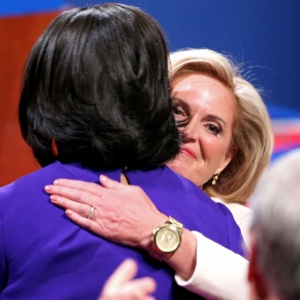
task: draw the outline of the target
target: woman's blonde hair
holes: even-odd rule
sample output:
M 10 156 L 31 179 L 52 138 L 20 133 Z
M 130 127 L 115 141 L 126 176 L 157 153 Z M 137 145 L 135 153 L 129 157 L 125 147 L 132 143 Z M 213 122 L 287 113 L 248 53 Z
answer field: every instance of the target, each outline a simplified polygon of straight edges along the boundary
M 262 172 L 269 163 L 273 148 L 273 133 L 270 118 L 266 107 L 257 89 L 240 75 L 238 67 L 226 56 L 217 52 L 207 49 L 184 49 L 171 54 L 170 59 L 170 76 L 171 82 L 180 75 L 188 73 L 199 73 L 208 75 L 218 80 L 231 89 L 235 96 L 237 103 L 237 110 L 235 124 L 234 122 L 233 137 L 231 147 L 236 147 L 237 151 L 228 166 L 224 169 L 220 175 L 216 185 L 211 185 L 211 180 L 203 185 L 203 190 L 211 197 L 218 197 L 228 203 L 232 202 L 245 203 L 251 194 Z

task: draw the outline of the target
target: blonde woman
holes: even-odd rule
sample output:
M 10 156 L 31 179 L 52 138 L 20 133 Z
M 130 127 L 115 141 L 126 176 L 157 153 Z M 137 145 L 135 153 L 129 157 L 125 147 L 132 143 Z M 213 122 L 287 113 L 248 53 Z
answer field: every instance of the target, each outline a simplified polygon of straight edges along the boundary
M 228 106 L 229 112 L 233 118 L 232 126 L 226 128 L 231 134 L 230 145 L 223 150 L 223 154 L 231 157 L 226 162 L 226 166 L 212 168 L 212 158 L 205 166 L 203 162 L 211 151 L 212 143 L 210 138 L 206 153 L 204 146 L 208 144 L 204 141 L 205 131 L 202 131 L 202 135 L 199 139 L 199 144 L 203 145 L 202 150 L 204 154 L 200 164 L 195 163 L 191 164 L 184 156 L 178 156 L 173 162 L 169 163 L 170 167 L 199 186 L 211 197 L 216 201 L 220 201 L 226 204 L 233 214 L 242 231 L 245 242 L 248 243 L 249 215 L 251 211 L 244 206 L 238 205 L 246 203 L 256 184 L 258 178 L 269 162 L 273 147 L 273 134 L 270 119 L 265 105 L 257 89 L 249 82 L 240 76 L 238 67 L 226 56 L 208 49 L 188 49 L 171 54 L 170 76 L 172 84 L 172 92 L 173 100 L 180 91 L 183 98 L 188 97 L 190 92 L 189 104 L 197 101 L 193 96 L 198 91 L 198 103 L 196 109 L 203 110 L 207 105 L 206 97 L 201 93 L 209 93 L 217 98 L 216 89 L 218 84 L 223 85 L 224 89 L 231 93 L 236 105 L 230 110 L 228 102 L 224 104 L 226 98 L 221 94 L 217 100 L 211 103 L 211 110 L 201 116 L 202 127 L 209 125 L 212 118 L 204 119 L 209 115 L 216 114 L 217 110 L 221 105 Z M 191 86 L 188 92 L 186 85 L 179 91 L 178 82 L 180 78 L 183 83 L 182 78 L 191 78 L 191 75 L 205 76 L 201 86 L 199 82 Z M 207 91 L 206 81 L 211 80 L 211 89 Z M 220 148 L 220 138 L 213 141 Z M 183 130 L 189 130 L 189 123 Z M 188 113 L 182 117 L 190 117 Z M 176 102 L 172 105 L 177 107 Z M 219 115 L 224 112 L 218 111 Z M 184 82 L 189 85 L 188 80 Z M 216 122 L 211 124 L 215 126 Z
M 173 111 L 182 139 L 181 152 L 168 166 L 197 185 L 216 201 L 221 201 L 231 210 L 236 221 L 241 228 L 245 242 L 248 243 L 248 227 L 251 210 L 244 205 L 251 194 L 262 172 L 269 162 L 273 147 L 273 135 L 267 110 L 259 93 L 251 84 L 240 76 L 238 68 L 226 56 L 208 49 L 186 49 L 171 54 L 170 74 L 172 89 Z M 58 179 L 53 186 L 46 186 L 46 191 L 51 194 L 52 202 L 67 209 L 67 215 L 76 223 L 98 234 L 118 243 L 139 247 L 149 252 L 153 229 L 161 224 L 156 224 L 158 216 L 165 221 L 168 215 L 167 211 L 160 212 L 140 188 L 133 186 L 125 186 L 102 176 L 100 180 L 103 187 L 93 183 Z M 185 228 L 181 246 L 170 257 L 163 259 L 177 272 L 176 281 L 182 286 L 205 297 L 215 299 L 246 299 L 248 292 L 248 286 L 246 280 L 248 261 L 206 238 L 199 232 L 191 232 Z M 91 219 L 87 218 L 92 207 L 96 207 Z M 106 213 L 102 213 L 104 206 Z

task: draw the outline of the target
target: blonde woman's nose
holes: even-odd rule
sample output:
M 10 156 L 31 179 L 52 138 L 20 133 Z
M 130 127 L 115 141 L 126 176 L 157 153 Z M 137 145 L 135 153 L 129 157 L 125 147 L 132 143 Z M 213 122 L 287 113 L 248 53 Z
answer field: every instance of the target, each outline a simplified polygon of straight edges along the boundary
M 190 122 L 183 130 L 183 142 L 187 142 L 196 141 L 199 137 L 199 126 L 193 122 Z

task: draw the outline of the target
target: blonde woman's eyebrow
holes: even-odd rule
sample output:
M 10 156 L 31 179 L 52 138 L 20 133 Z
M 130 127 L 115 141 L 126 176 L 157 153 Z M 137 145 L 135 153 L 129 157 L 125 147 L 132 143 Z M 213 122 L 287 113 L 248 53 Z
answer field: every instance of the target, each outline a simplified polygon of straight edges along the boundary
M 226 129 L 226 122 L 221 118 L 215 115 L 211 114 L 210 114 L 206 116 L 206 119 L 215 120 L 223 124 L 223 125 Z
M 172 102 L 174 104 L 180 105 L 184 108 L 183 109 L 190 111 L 191 109 L 190 110 L 190 105 L 183 99 L 175 96 L 171 96 Z

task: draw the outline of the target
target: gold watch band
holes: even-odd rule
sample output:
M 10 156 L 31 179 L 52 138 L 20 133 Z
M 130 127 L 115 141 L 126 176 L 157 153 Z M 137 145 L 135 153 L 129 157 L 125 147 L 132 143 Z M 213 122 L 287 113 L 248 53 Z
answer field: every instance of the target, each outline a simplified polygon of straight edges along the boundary
M 181 241 L 183 230 L 183 224 L 173 218 L 170 215 L 165 224 L 154 229 L 152 241 L 149 252 L 151 256 L 158 260 L 163 261 L 171 257 L 179 247 L 181 243 Z
M 169 217 L 168 221 L 166 221 L 166 223 L 170 223 L 175 225 L 181 233 L 182 235 L 183 229 L 183 224 L 178 221 L 170 216 Z

